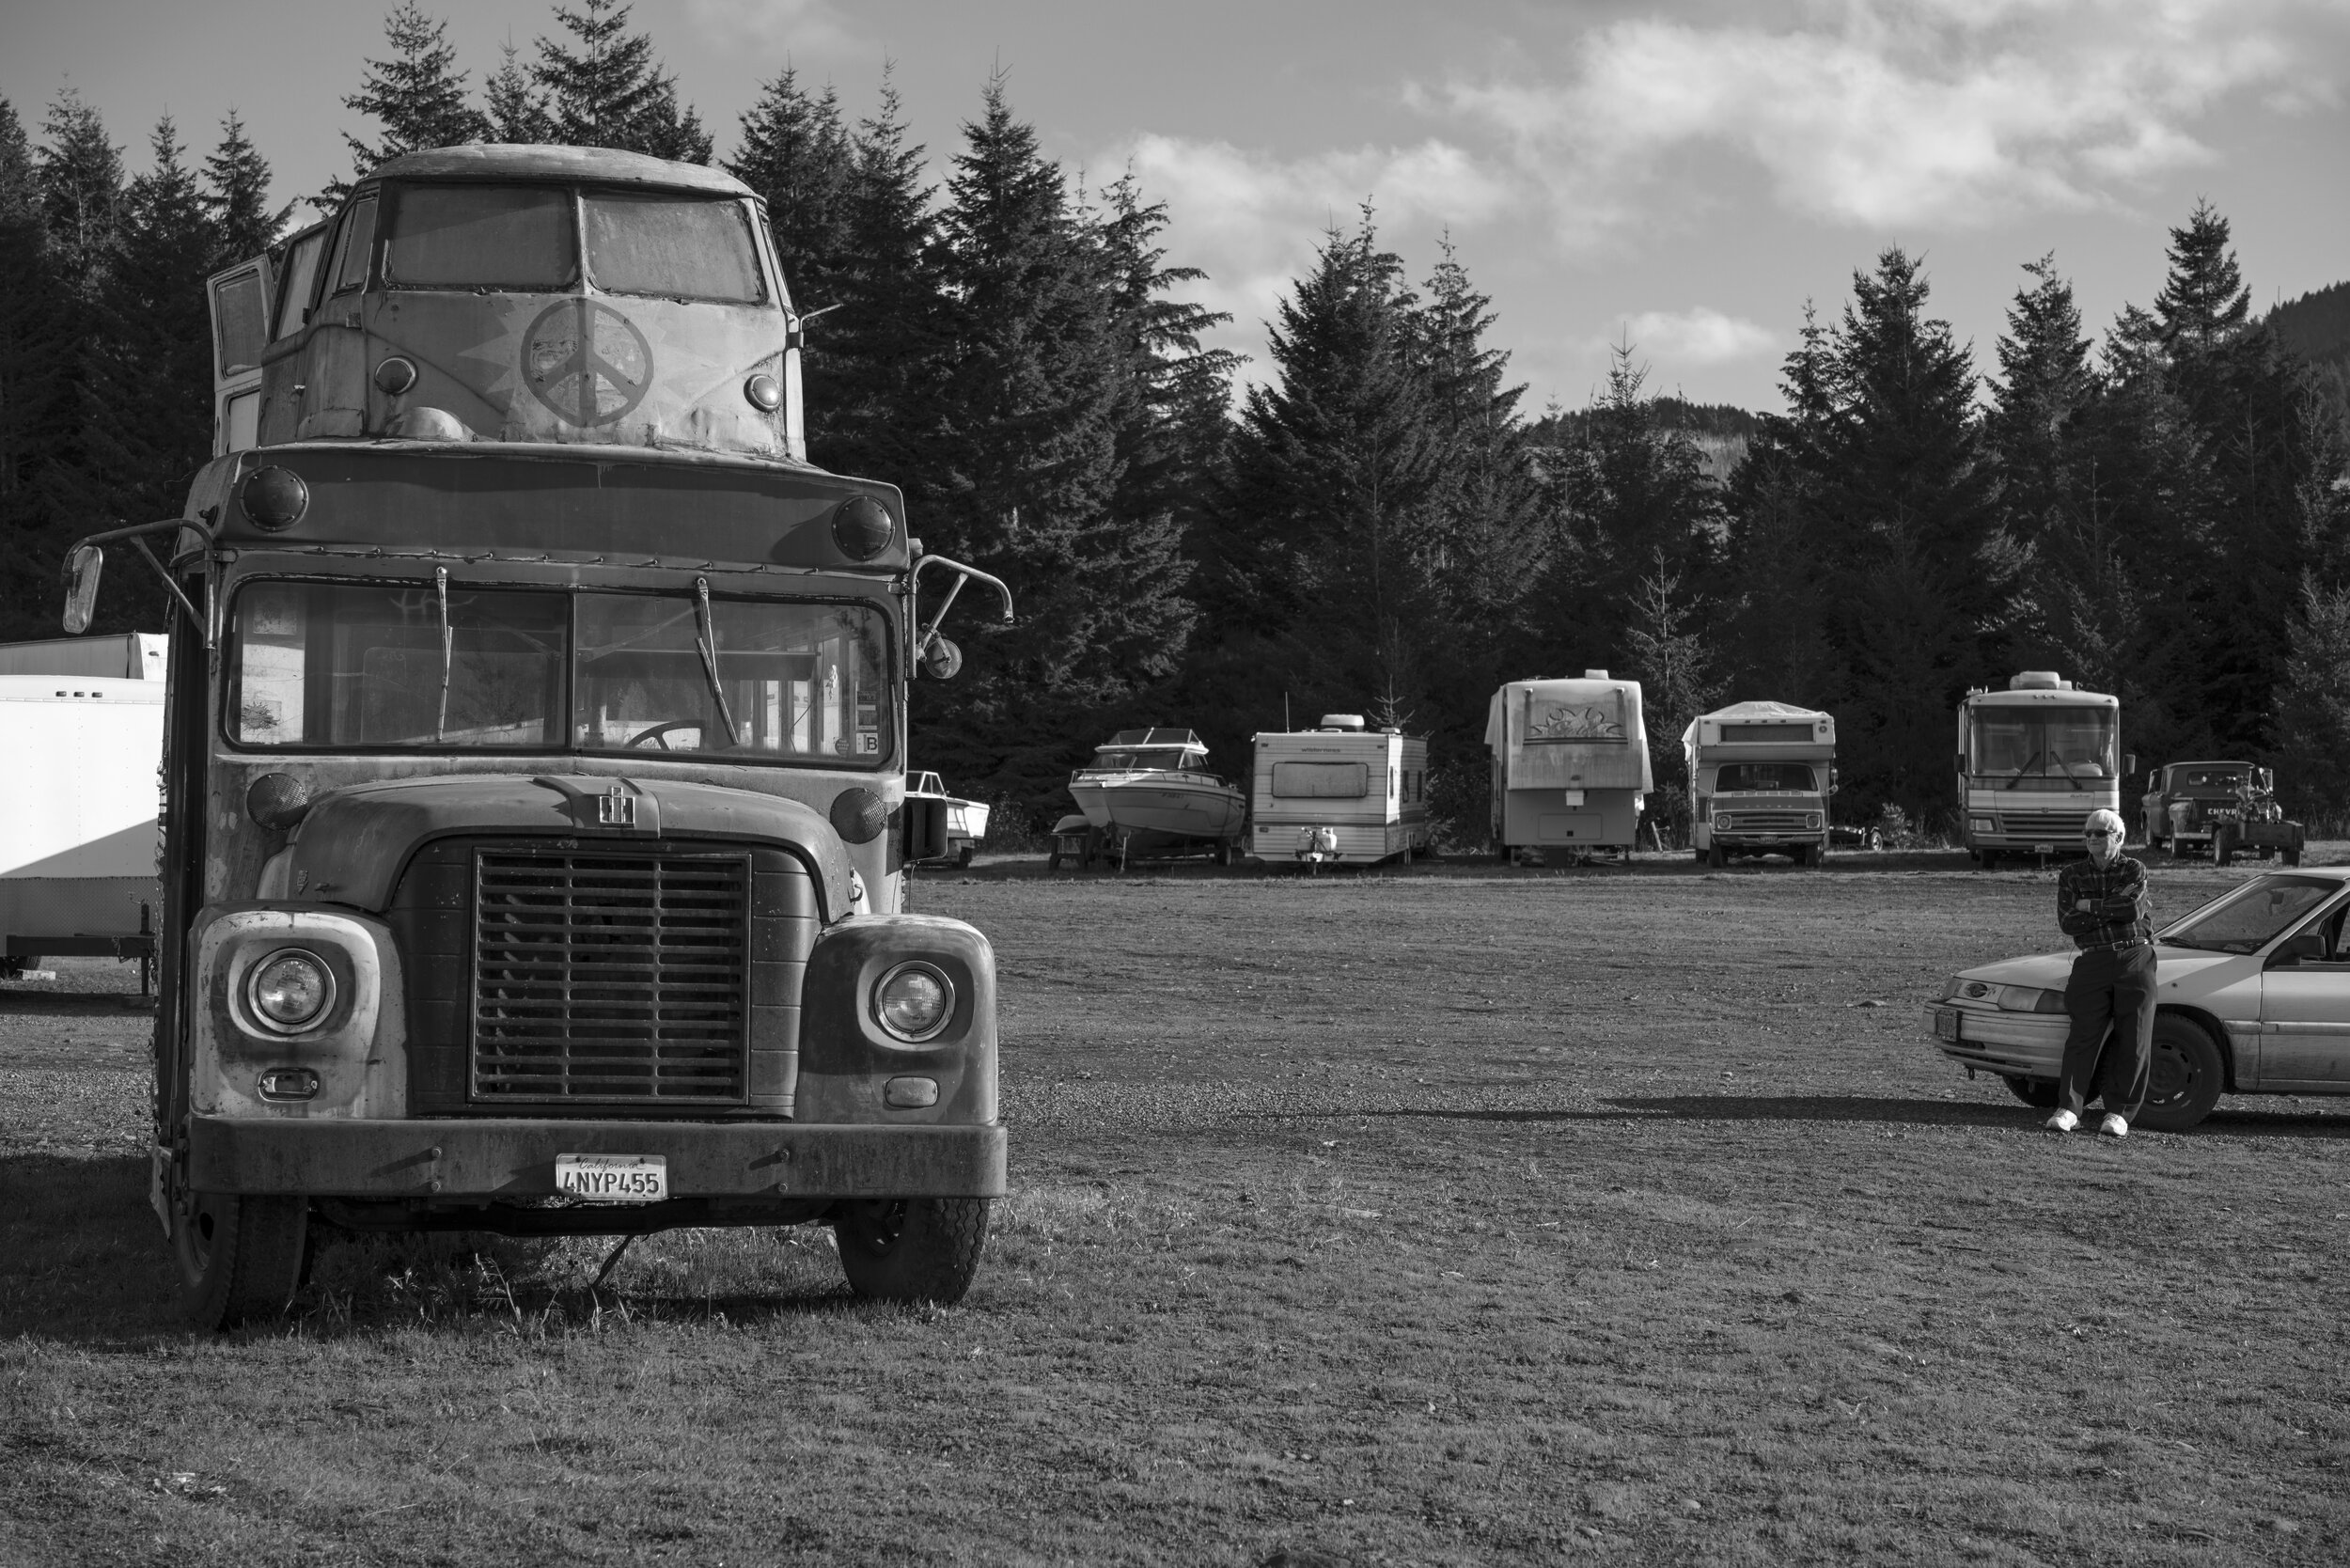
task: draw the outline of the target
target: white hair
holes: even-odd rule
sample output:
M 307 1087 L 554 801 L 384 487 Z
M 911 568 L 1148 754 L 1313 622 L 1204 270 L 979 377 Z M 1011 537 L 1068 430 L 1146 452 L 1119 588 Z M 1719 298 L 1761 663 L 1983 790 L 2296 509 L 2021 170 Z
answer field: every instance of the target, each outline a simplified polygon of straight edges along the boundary
M 2124 831 L 2124 824 L 2120 815 L 2110 808 L 2098 808 L 2090 814 L 2085 823 L 2085 829 L 2105 829 L 2118 835 Z

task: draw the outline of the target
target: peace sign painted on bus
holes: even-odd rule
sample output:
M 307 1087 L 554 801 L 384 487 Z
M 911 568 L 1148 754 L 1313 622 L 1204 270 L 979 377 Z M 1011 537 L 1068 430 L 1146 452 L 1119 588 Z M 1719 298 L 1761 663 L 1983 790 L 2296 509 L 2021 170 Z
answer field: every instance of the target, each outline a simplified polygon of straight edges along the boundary
M 651 383 L 652 358 L 647 337 L 626 316 L 596 301 L 576 297 L 552 305 L 533 321 L 525 337 L 524 378 L 540 402 L 565 422 L 586 428 L 610 424 L 640 404 Z

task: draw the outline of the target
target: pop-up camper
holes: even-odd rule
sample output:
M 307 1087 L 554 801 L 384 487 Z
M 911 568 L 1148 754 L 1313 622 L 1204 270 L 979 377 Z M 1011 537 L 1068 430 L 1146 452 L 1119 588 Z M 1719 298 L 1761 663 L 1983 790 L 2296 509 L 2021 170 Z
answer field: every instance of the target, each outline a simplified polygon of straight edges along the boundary
M 1595 849 L 1632 850 L 1643 798 L 1653 787 L 1638 682 L 1612 679 L 1606 670 L 1587 670 L 1581 679 L 1532 680 L 1504 684 L 1490 701 L 1486 743 L 1493 755 L 1492 821 L 1496 848 L 1505 860 L 1522 849 L 1579 853 Z

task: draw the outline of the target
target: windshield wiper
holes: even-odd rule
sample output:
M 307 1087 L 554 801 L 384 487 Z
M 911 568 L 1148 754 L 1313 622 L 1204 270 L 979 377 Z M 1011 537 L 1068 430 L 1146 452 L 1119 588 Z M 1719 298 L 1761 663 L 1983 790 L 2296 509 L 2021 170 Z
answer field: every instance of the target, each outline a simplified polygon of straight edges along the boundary
M 436 712 L 435 744 L 444 743 L 453 663 L 453 634 L 448 606 L 448 572 L 446 567 L 437 567 L 435 571 L 436 596 L 441 631 L 441 663 L 438 704 Z
M 2035 750 L 2016 771 L 2016 772 L 2002 788 L 2006 791 L 2013 792 L 2034 763 L 2040 760 L 2043 753 Z
M 706 576 L 696 578 L 697 627 L 697 639 L 710 691 L 713 698 L 730 748 L 739 747 L 740 742 L 723 689 L 715 660 L 714 634 Z

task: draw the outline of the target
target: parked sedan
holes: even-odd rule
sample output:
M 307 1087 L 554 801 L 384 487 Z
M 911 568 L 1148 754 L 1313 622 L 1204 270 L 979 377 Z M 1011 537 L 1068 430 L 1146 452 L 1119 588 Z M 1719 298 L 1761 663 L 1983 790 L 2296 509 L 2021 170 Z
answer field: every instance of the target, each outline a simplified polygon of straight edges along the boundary
M 2156 933 L 2156 1015 L 2150 1090 L 2138 1124 L 2154 1130 L 2182 1131 L 2207 1117 L 2221 1093 L 2350 1094 L 2350 950 L 2343 946 L 2345 913 L 2350 913 L 2350 868 L 2273 870 L 2228 891 Z M 2063 990 L 2074 954 L 2053 953 L 2006 960 L 1961 972 L 1930 1008 L 1937 1049 L 1969 1070 L 1996 1073 L 2023 1102 L 2037 1107 L 2053 1106 L 2066 1028 Z

